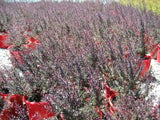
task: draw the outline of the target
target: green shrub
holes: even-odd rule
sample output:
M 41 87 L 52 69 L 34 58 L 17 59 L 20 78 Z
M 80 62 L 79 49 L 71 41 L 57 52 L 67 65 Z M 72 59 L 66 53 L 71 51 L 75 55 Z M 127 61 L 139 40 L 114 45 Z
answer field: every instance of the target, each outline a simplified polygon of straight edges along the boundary
M 125 5 L 129 5 L 130 4 L 134 6 L 135 7 L 139 7 L 143 8 L 143 3 L 147 4 L 146 5 L 147 10 L 150 10 L 160 15 L 160 1 L 158 0 L 120 0 L 121 3 Z

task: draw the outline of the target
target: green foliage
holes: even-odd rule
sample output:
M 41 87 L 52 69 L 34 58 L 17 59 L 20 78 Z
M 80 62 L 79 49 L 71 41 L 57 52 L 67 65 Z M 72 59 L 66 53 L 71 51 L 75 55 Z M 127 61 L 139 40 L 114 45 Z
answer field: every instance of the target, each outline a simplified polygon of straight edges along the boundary
M 129 5 L 130 4 L 135 7 L 145 8 L 144 7 L 145 4 L 148 11 L 150 10 L 160 15 L 160 1 L 158 0 L 120 0 L 121 3 L 125 5 Z

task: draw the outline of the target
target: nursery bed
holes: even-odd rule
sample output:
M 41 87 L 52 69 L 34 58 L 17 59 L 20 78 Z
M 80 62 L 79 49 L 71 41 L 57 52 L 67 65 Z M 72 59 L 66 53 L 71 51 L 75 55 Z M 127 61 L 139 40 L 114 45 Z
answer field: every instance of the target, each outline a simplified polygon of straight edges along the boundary
M 158 61 L 153 59 L 151 61 L 151 66 L 150 71 L 151 69 L 151 74 L 155 77 L 155 81 L 151 83 L 147 89 L 148 89 L 148 97 L 146 98 L 150 98 L 151 96 L 152 98 L 153 102 L 154 105 L 158 104 L 158 103 L 160 99 L 160 94 L 158 94 L 160 90 L 160 63 L 156 62 Z M 9 68 L 13 67 L 11 63 L 9 55 L 9 51 L 5 49 L 0 49 L 0 67 L 2 68 L 6 67 L 4 68 L 11 69 Z M 142 89 L 143 89 L 142 91 L 146 89 L 145 84 L 143 84 Z M 155 98 L 152 97 L 153 95 L 154 96 L 155 94 Z
M 158 15 L 146 9 L 146 4 L 143 4 L 144 9 L 123 5 L 117 2 L 106 4 L 101 4 L 101 2 L 95 2 L 75 3 L 63 1 L 64 2 L 49 2 L 27 3 L 10 3 L 2 2 L 0 12 L 0 37 L 1 41 L 0 46 L 0 72 L 1 76 L 0 80 L 1 90 L 0 119 L 31 119 L 35 120 L 40 119 L 47 119 L 54 116 L 51 119 L 77 119 L 110 120 L 124 120 L 147 119 L 154 120 L 159 119 L 160 113 L 159 109 L 160 103 L 160 40 L 159 27 L 160 20 Z

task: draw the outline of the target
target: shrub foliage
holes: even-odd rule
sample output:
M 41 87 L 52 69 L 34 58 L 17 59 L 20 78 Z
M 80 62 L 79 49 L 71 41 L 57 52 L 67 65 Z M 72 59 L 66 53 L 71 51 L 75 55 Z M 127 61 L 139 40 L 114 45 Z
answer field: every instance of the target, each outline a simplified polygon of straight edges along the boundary
M 35 3 L 6 3 L 0 4 L 0 16 L 0 22 L 9 33 L 10 35 L 9 42 L 12 44 L 19 45 L 24 44 L 26 40 L 25 35 L 37 38 L 40 42 L 36 49 L 32 50 L 27 54 L 22 54 L 20 55 L 24 62 L 25 63 L 20 63 L 15 56 L 12 62 L 16 66 L 9 70 L 1 70 L 0 79 L 1 93 L 19 94 L 29 96 L 28 100 L 37 102 L 42 101 L 48 101 L 58 115 L 52 119 L 61 119 L 61 112 L 66 120 L 84 120 L 89 119 L 98 120 L 96 119 L 126 120 L 145 119 L 152 120 L 156 119 L 152 112 L 152 105 L 150 101 L 145 100 L 145 95 L 141 93 L 140 85 L 144 82 L 148 84 L 154 79 L 149 73 L 140 78 L 140 75 L 143 68 L 138 65 L 142 59 L 137 53 L 143 52 L 145 47 L 145 54 L 151 51 L 154 44 L 159 43 L 160 37 L 160 20 L 159 16 L 149 12 L 128 6 L 121 5 L 118 3 L 105 4 L 88 2 L 81 3 L 63 2 L 39 2 Z M 120 94 L 113 98 L 112 102 L 117 110 L 114 110 L 114 114 L 112 116 L 107 105 L 108 100 L 106 97 L 106 84 Z M 0 110 L 5 109 L 2 103 L 2 106 Z M 94 110 L 97 108 L 101 110 Z

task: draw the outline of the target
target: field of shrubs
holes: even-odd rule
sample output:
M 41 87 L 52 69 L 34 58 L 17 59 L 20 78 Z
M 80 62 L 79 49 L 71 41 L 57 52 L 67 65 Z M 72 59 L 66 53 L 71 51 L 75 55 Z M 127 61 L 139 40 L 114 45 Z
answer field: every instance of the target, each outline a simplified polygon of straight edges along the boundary
M 141 84 L 146 83 L 148 84 L 156 80 L 149 71 L 151 59 L 156 59 L 160 64 L 160 16 L 152 11 L 148 11 L 145 7 L 141 8 L 135 8 L 130 6 L 126 6 L 119 3 L 113 2 L 109 4 L 103 4 L 99 2 L 85 2 L 81 3 L 75 2 L 38 2 L 34 3 L 16 2 L 12 3 L 0 2 L 0 49 L 8 49 L 13 67 L 10 69 L 0 69 L 0 119 L 5 120 L 42 120 L 46 119 L 51 120 L 156 120 L 160 119 L 160 105 L 154 106 L 150 99 L 146 100 L 147 92 L 142 94 L 141 89 Z

